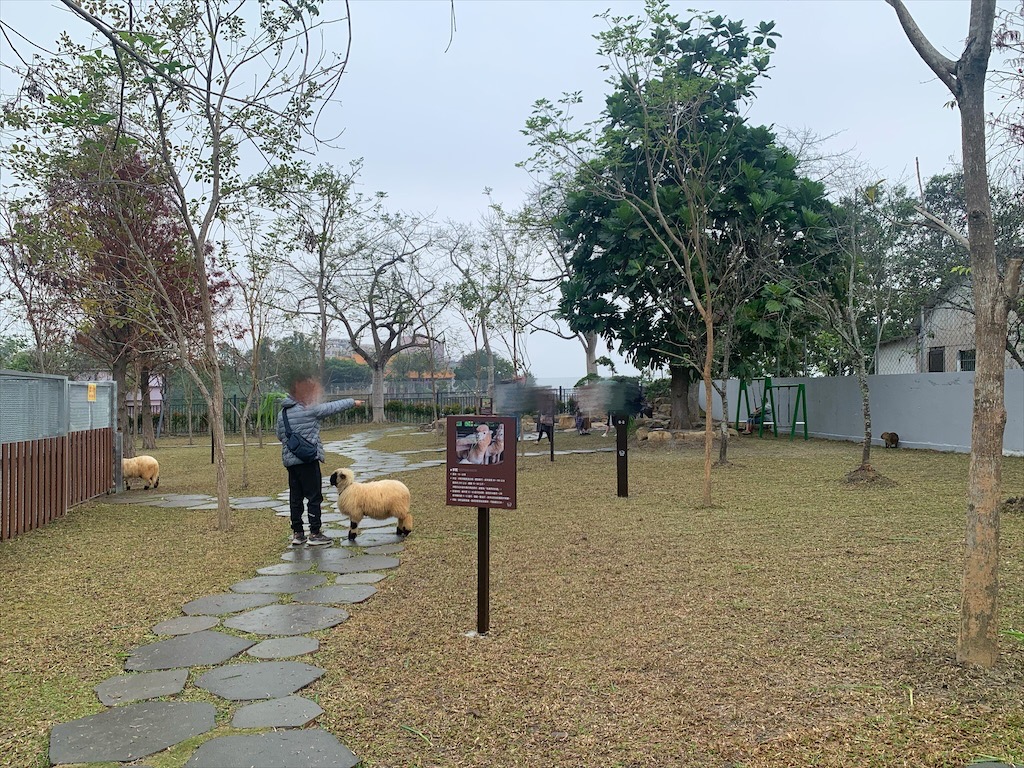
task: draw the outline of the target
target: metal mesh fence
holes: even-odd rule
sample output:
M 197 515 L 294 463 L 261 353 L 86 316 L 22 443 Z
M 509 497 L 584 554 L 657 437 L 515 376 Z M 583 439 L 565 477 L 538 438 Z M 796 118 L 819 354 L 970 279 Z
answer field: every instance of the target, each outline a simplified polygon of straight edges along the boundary
M 66 433 L 116 427 L 116 385 L 112 382 L 69 382 L 65 377 L 12 371 L 0 371 L 0 443 L 12 443 L 61 436 Z
M 68 382 L 69 431 L 73 432 L 104 428 L 116 428 L 116 384 L 112 382 Z
M 20 442 L 60 436 L 65 434 L 67 429 L 67 380 L 63 377 L 7 371 L 0 371 L 0 443 Z

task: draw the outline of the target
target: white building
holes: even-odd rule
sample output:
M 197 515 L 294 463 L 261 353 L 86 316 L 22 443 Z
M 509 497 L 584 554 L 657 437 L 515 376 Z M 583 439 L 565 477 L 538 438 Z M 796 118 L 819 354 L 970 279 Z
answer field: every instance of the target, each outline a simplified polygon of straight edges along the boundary
M 970 282 L 965 280 L 952 287 L 936 301 L 922 308 L 920 320 L 915 334 L 884 343 L 879 347 L 875 363 L 875 373 L 880 374 L 904 374 L 975 371 L 975 325 Z M 1020 367 L 1008 351 L 1005 359 L 1007 369 Z M 1010 328 L 1019 326 L 1021 321 L 1015 312 L 1010 312 Z M 1024 345 L 1019 345 L 1020 354 L 1024 355 Z

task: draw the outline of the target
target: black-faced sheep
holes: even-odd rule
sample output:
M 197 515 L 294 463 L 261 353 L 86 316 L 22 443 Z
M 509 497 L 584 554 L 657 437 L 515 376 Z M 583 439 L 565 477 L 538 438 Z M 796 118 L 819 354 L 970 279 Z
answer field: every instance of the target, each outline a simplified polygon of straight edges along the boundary
M 348 468 L 340 468 L 330 475 L 330 483 L 338 488 L 337 508 L 340 513 L 349 517 L 350 523 L 349 540 L 355 540 L 359 523 L 365 517 L 381 520 L 391 517 L 397 518 L 397 532 L 401 537 L 410 534 L 413 528 L 413 520 L 410 510 L 410 492 L 407 486 L 400 481 L 387 479 L 362 483 L 355 482 L 354 471 Z
M 141 455 L 131 458 L 122 460 L 122 470 L 125 489 L 129 489 L 129 480 L 133 478 L 140 478 L 144 480 L 144 489 L 158 488 L 160 472 L 158 462 L 153 456 Z

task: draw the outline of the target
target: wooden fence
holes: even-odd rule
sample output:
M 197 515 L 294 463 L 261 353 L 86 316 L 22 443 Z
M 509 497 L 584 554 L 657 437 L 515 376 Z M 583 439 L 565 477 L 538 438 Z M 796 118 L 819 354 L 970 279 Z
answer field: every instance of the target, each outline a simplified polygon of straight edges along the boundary
M 69 508 L 110 490 L 113 486 L 113 429 L 107 428 L 69 433 L 63 436 L 0 444 L 0 541 L 39 527 L 64 515 Z

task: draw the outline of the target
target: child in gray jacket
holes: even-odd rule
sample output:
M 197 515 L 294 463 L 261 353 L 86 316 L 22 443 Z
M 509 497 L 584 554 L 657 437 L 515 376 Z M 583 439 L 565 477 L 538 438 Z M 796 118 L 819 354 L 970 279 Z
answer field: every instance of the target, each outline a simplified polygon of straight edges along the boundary
M 282 444 L 282 461 L 288 472 L 290 517 L 293 534 L 291 546 L 315 546 L 330 545 L 333 541 L 321 532 L 322 480 L 320 463 L 326 459 L 320 435 L 320 422 L 327 417 L 353 407 L 362 405 L 364 401 L 347 398 L 326 403 L 318 403 L 323 389 L 316 377 L 302 376 L 289 384 L 289 395 L 283 402 L 276 426 L 277 435 Z M 291 432 L 297 433 L 316 446 L 316 460 L 304 462 L 288 449 L 284 418 L 286 412 Z M 302 517 L 304 499 L 307 504 L 306 510 L 310 534 L 307 540 Z

